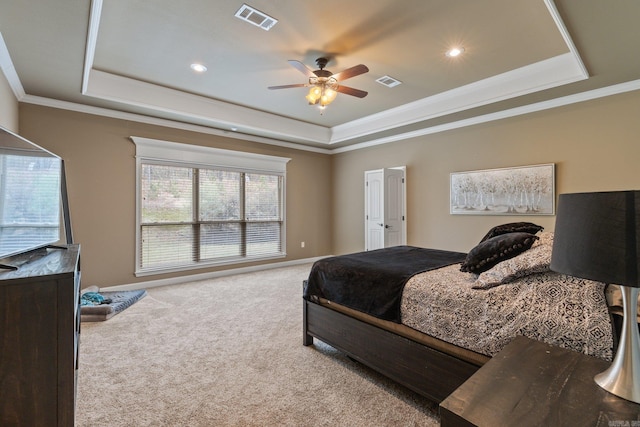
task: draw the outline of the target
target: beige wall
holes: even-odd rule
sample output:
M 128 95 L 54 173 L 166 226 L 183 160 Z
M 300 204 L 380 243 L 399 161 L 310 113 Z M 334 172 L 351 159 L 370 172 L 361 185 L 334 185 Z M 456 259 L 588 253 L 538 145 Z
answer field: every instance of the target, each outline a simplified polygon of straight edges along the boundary
M 364 170 L 407 165 L 408 243 L 412 245 L 463 251 L 469 251 L 491 226 L 505 222 L 525 220 L 535 222 L 552 231 L 555 218 L 551 216 L 470 216 L 449 214 L 449 173 L 454 172 L 548 163 L 556 163 L 556 193 L 640 188 L 640 143 L 636 140 L 640 134 L 640 92 L 634 92 L 512 118 L 331 156 L 227 138 L 24 104 L 20 108 L 20 134 L 64 157 L 66 161 L 74 237 L 83 247 L 83 285 L 109 286 L 172 277 L 165 275 L 134 278 L 135 190 L 134 144 L 128 138 L 132 135 L 292 158 L 287 167 L 287 260 L 300 259 L 359 251 L 364 249 Z M 192 273 L 208 272 L 216 269 L 201 269 Z
M 19 133 L 19 129 L 18 110 L 19 112 L 18 102 L 4 74 L 0 71 L 0 125 L 16 133 Z
M 59 155 L 65 160 L 74 240 L 82 245 L 83 288 L 94 284 L 103 287 L 171 277 L 179 274 L 150 276 L 138 278 L 134 277 L 135 232 L 135 146 L 128 137 L 136 136 L 292 158 L 287 167 L 286 213 L 287 217 L 287 260 L 310 258 L 330 254 L 331 207 L 330 203 L 331 175 L 331 156 L 210 135 L 167 128 L 26 104 L 20 104 L 20 129 L 23 136 Z M 196 269 L 193 273 L 204 273 L 217 269 Z M 301 241 L 305 241 L 305 249 L 301 248 Z
M 412 245 L 468 252 L 492 225 L 514 221 L 532 221 L 553 230 L 555 216 L 474 216 L 449 214 L 449 174 L 454 172 L 549 163 L 556 163 L 556 193 L 632 189 L 640 189 L 640 92 L 633 92 L 526 115 L 389 144 L 340 154 L 333 156 L 333 253 L 338 254 L 364 250 L 364 204 L 363 175 L 365 170 L 407 165 L 407 210 L 408 244 Z

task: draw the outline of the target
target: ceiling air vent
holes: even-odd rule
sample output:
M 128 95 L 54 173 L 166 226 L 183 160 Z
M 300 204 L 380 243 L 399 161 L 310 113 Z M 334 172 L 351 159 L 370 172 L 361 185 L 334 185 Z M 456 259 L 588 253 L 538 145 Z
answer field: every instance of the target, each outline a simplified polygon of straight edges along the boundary
M 240 8 L 235 15 L 236 17 L 261 28 L 267 31 L 271 29 L 278 21 L 276 19 L 269 16 L 245 4 L 243 4 Z
M 383 85 L 391 88 L 396 86 L 402 83 L 402 82 L 389 76 L 385 75 L 385 76 L 379 78 L 375 81 Z

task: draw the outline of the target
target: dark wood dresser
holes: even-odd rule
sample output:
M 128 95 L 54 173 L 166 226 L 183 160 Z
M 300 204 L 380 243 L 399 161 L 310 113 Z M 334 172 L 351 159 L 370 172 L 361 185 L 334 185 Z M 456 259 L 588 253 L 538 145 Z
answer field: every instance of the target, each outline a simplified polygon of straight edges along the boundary
M 2 260 L 2 264 L 18 267 L 17 270 L 0 269 L 0 426 L 73 426 L 75 421 L 75 395 L 77 376 L 80 325 L 79 296 L 80 282 L 79 245 L 66 245 L 61 247 L 41 249 Z

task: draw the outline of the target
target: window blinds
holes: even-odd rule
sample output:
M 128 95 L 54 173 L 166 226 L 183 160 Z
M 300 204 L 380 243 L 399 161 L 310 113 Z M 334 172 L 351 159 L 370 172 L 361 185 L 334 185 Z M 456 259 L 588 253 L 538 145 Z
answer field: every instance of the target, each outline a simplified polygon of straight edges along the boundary
M 250 168 L 244 168 L 241 160 L 244 153 L 231 152 L 233 157 L 224 157 L 230 153 L 226 150 L 209 149 L 213 157 L 197 155 L 199 162 L 195 163 L 181 150 L 179 160 L 170 160 L 166 151 L 160 156 L 150 156 L 148 140 L 139 141 L 135 138 L 137 148 L 138 160 L 138 198 L 139 206 L 137 272 L 141 273 L 165 270 L 190 268 L 214 264 L 242 262 L 284 256 L 284 219 L 284 167 L 271 171 L 255 170 L 258 158 L 253 154 L 247 154 Z M 275 164 L 271 156 L 264 156 L 271 166 L 276 164 L 286 164 L 287 158 Z M 173 148 L 173 143 L 160 143 L 162 149 Z

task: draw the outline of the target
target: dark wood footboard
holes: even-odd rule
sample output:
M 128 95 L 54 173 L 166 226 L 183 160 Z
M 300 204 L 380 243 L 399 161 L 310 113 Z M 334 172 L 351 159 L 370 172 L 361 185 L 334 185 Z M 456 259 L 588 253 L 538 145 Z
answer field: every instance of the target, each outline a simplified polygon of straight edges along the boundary
M 480 367 L 390 332 L 307 300 L 303 299 L 303 344 L 307 346 L 312 345 L 314 337 L 320 340 L 404 386 L 438 403 L 443 400 L 480 368 Z

